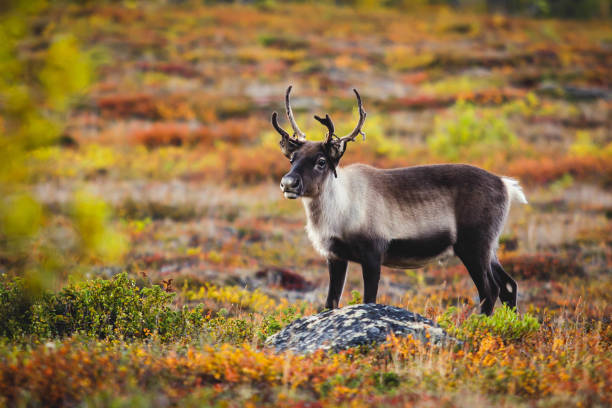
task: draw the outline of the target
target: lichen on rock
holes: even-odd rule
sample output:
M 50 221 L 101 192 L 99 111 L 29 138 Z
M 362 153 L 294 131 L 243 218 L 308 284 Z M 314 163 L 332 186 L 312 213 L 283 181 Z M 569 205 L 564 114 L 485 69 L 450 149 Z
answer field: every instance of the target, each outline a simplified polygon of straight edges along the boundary
M 385 342 L 389 334 L 393 333 L 397 336 L 406 336 L 410 335 L 427 343 L 438 345 L 457 341 L 431 320 L 407 310 L 391 306 L 376 304 L 359 304 L 332 310 L 328 310 L 321 313 L 296 320 L 279 332 L 269 337 L 266 341 L 266 345 L 274 348 L 278 351 L 290 350 L 297 353 L 304 354 L 310 353 L 320 349 L 334 351 L 339 351 L 348 348 Z

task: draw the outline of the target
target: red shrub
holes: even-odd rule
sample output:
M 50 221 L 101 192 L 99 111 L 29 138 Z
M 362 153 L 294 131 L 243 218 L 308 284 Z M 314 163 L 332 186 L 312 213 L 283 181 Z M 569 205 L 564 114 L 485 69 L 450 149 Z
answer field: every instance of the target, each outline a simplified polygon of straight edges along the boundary
M 154 119 L 160 116 L 153 97 L 150 95 L 141 93 L 135 94 L 118 94 L 101 97 L 97 100 L 97 104 L 103 116 L 115 118 L 128 117 L 150 118 Z
M 119 382 L 126 377 L 126 372 L 118 369 L 116 352 L 104 353 L 99 349 L 91 350 L 75 348 L 70 341 L 61 345 L 56 351 L 54 347 L 38 346 L 28 359 L 19 359 L 12 363 L 4 362 L 0 365 L 0 393 L 5 399 L 9 406 L 14 405 L 21 397 L 20 393 L 26 392 L 34 397 L 33 401 L 37 402 L 42 406 L 73 406 L 87 395 L 91 395 L 114 381 Z
M 255 142 L 260 135 L 262 130 L 267 128 L 269 123 L 255 118 L 250 117 L 245 119 L 231 119 L 221 122 L 219 122 L 217 126 L 213 127 L 214 138 L 217 140 L 223 140 L 235 144 L 243 144 L 246 142 Z
M 612 180 L 612 162 L 600 157 L 581 156 L 581 157 L 568 156 L 561 158 L 554 158 L 546 157 L 538 159 L 520 159 L 513 162 L 509 165 L 509 174 L 517 177 L 527 183 L 536 184 L 551 182 L 561 177 L 565 174 L 569 174 L 578 179 L 587 179 L 595 176 L 599 178 L 604 177 L 608 180 Z
M 252 183 L 257 182 L 271 178 L 278 179 L 287 171 L 287 164 L 277 149 L 271 149 L 267 147 L 256 147 L 252 148 L 232 149 L 228 154 L 228 178 L 231 183 Z
M 155 63 L 145 62 L 140 62 L 136 64 L 136 67 L 143 71 L 149 71 L 162 72 L 166 74 L 173 75 L 181 76 L 187 78 L 193 78 L 198 76 L 198 72 L 195 68 L 191 66 L 186 63 L 180 62 L 159 62 Z
M 177 146 L 186 145 L 201 145 L 210 146 L 216 141 L 223 141 L 235 144 L 242 144 L 256 141 L 266 123 L 254 118 L 246 119 L 232 119 L 212 125 L 201 126 L 194 128 L 185 123 L 177 122 L 159 122 L 142 129 L 138 129 L 131 132 L 129 139 L 132 143 L 139 144 L 143 144 L 150 148 L 168 145 L 173 145 Z
M 150 148 L 152 148 L 167 145 L 179 146 L 189 144 L 192 140 L 192 132 L 190 132 L 189 126 L 185 124 L 167 123 L 157 123 L 146 129 L 140 129 L 132 132 L 130 136 L 130 140 L 135 143 L 142 144 Z
M 564 276 L 584 276 L 584 269 L 575 258 L 568 256 L 561 256 L 549 253 L 541 253 L 543 254 L 502 256 L 500 261 L 506 271 L 512 276 L 516 278 L 527 279 L 534 278 L 540 280 L 548 280 Z

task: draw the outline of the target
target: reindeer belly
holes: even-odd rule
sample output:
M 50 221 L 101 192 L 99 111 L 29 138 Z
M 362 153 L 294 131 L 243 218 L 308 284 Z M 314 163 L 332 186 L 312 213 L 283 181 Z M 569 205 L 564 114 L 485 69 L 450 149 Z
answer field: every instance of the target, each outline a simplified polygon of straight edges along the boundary
M 387 241 L 374 239 L 360 235 L 355 235 L 348 237 L 332 237 L 320 243 L 324 253 L 328 256 L 361 263 L 369 253 L 383 253 L 382 264 L 386 266 L 400 268 L 419 268 L 432 261 L 449 254 L 452 250 L 452 234 L 448 232 L 441 232 L 418 238 L 394 239 Z
M 450 231 L 441 231 L 429 235 L 416 238 L 398 239 L 392 239 L 389 243 L 383 257 L 383 265 L 391 267 L 406 268 L 419 268 L 434 260 L 444 256 L 452 251 L 453 240 Z

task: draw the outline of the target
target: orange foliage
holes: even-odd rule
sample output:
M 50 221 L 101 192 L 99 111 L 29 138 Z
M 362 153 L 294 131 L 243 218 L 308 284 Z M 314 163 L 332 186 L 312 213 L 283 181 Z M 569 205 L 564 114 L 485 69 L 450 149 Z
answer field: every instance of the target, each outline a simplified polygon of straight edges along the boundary
M 227 170 L 228 172 L 228 180 L 233 183 L 253 183 L 271 178 L 278 179 L 289 170 L 285 158 L 275 149 L 267 147 L 254 147 L 247 149 L 233 149 L 228 154 Z
M 506 271 L 513 277 L 525 279 L 534 278 L 540 280 L 548 280 L 557 278 L 561 276 L 584 276 L 584 269 L 576 259 L 572 257 L 563 257 L 549 253 L 540 253 L 532 255 L 504 255 L 499 258 Z
M 154 97 L 151 95 L 143 93 L 138 93 L 134 94 L 118 94 L 101 97 L 97 100 L 97 104 L 104 117 L 118 118 L 128 116 L 132 116 L 142 118 L 150 118 L 154 119 L 159 117 L 159 113 L 157 109 Z
M 234 144 L 243 144 L 255 141 L 259 136 L 261 129 L 263 125 L 261 121 L 255 118 L 250 118 L 246 119 L 232 119 L 212 125 L 208 125 L 193 127 L 185 123 L 179 122 L 157 122 L 147 128 L 133 130 L 128 138 L 131 143 L 138 144 L 142 144 L 150 148 L 169 145 L 178 146 L 200 144 L 198 145 L 210 146 L 216 141 L 222 141 Z M 272 156 L 278 157 L 278 154 Z
M 188 125 L 184 124 L 160 123 L 156 123 L 147 129 L 139 129 L 131 133 L 130 138 L 131 141 L 139 144 L 143 144 L 150 148 L 166 145 L 180 146 L 188 143 L 193 136 L 193 132 L 191 132 Z
M 56 349 L 54 345 L 37 347 L 28 360 L 4 361 L 0 364 L 0 395 L 4 396 L 10 407 L 19 398 L 21 390 L 28 390 L 38 397 L 43 406 L 61 406 L 72 405 L 105 386 L 111 378 L 114 382 L 120 382 L 127 374 L 116 363 L 118 356 L 114 353 L 105 353 L 99 349 L 92 350 L 80 348 L 74 348 L 72 344 L 66 343 Z
M 198 76 L 198 71 L 194 68 L 187 64 L 179 62 L 159 62 L 155 63 L 145 62 L 140 62 L 136 64 L 136 67 L 143 71 L 151 71 L 162 72 L 166 74 L 182 76 L 188 78 L 192 78 Z
M 483 90 L 483 91 L 462 93 L 451 96 L 435 96 L 423 94 L 412 97 L 401 98 L 393 100 L 388 103 L 389 108 L 400 107 L 411 109 L 425 109 L 440 108 L 452 105 L 456 101 L 461 100 L 478 104 L 498 104 L 522 97 L 527 93 L 523 90 L 512 88 L 504 88 L 500 89 L 494 88 Z
M 517 159 L 508 165 L 508 173 L 519 178 L 526 183 L 535 184 L 544 184 L 558 179 L 565 174 L 569 174 L 578 179 L 587 179 L 596 176 L 605 180 L 612 180 L 612 161 L 603 157 L 579 156 L 568 156 L 560 158 L 543 157 L 539 159 Z
M 144 344 L 121 346 L 104 343 L 81 345 L 73 339 L 57 346 L 53 344 L 15 352 L 11 358 L 0 361 L 0 392 L 9 406 L 17 404 L 25 395 L 44 406 L 74 405 L 101 390 L 119 395 L 135 391 L 166 396 L 174 406 L 200 387 L 208 387 L 211 399 L 232 397 L 231 391 L 244 386 L 254 386 L 258 391 L 257 395 L 267 395 L 268 403 L 291 402 L 292 396 L 276 391 L 279 387 L 298 392 L 301 401 L 315 401 L 322 406 L 354 405 L 363 406 L 379 406 L 384 401 L 413 401 L 430 400 L 427 390 L 450 396 L 476 387 L 480 393 L 531 399 L 568 392 L 596 405 L 606 406 L 612 402 L 612 363 L 609 359 L 593 357 L 605 355 L 607 346 L 597 331 L 584 332 L 579 329 L 566 329 L 562 332 L 540 329 L 529 343 L 509 343 L 486 332 L 482 339 L 458 348 L 432 347 L 410 337 L 401 338 L 390 335 L 387 343 L 374 347 L 368 352 L 349 350 L 333 354 L 318 352 L 304 356 L 258 349 L 249 344 L 194 347 L 188 346 L 180 351 L 173 349 L 160 349 Z M 401 398 L 395 399 L 388 393 L 398 386 Z

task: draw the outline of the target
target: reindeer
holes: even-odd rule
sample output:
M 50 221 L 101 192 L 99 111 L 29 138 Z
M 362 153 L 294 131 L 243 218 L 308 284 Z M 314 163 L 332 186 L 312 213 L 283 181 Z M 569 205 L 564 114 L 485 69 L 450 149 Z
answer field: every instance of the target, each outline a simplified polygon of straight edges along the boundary
M 340 169 L 339 164 L 348 144 L 361 134 L 366 116 L 359 93 L 354 88 L 359 112 L 359 120 L 354 130 L 344 137 L 336 136 L 333 122 L 327 113 L 324 118 L 315 115 L 315 119 L 328 129 L 324 142 L 308 141 L 296 123 L 290 104 L 291 85 L 285 93 L 286 114 L 293 129 L 293 136 L 279 126 L 276 111 L 272 115 L 272 124 L 281 137 L 280 144 L 281 150 L 291 163 L 291 170 L 282 177 L 280 187 L 286 199 L 302 198 L 307 218 L 306 232 L 315 249 L 327 259 L 330 282 L 325 308 L 337 308 L 343 291 L 349 261 L 361 264 L 364 283 L 363 303 L 376 303 L 381 265 L 398 268 L 418 268 L 445 255 L 454 254 L 463 262 L 476 286 L 480 300 L 480 312 L 490 316 L 497 298 L 513 309 L 517 305 L 517 283 L 504 270 L 496 256 L 497 243 L 512 202 L 528 203 L 517 181 L 506 177 L 500 177 L 474 166 L 462 164 L 427 165 L 392 169 L 379 169 L 363 164 L 354 164 Z

